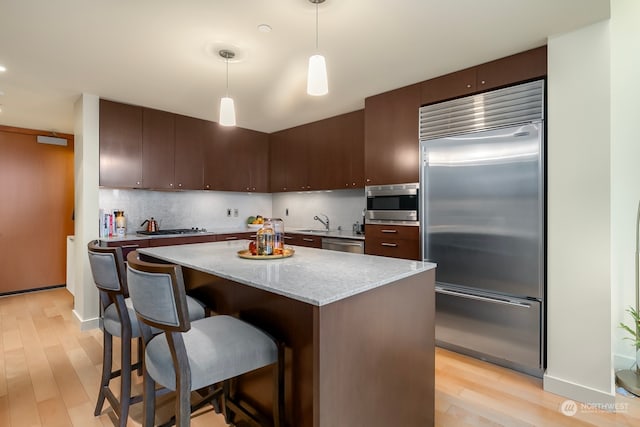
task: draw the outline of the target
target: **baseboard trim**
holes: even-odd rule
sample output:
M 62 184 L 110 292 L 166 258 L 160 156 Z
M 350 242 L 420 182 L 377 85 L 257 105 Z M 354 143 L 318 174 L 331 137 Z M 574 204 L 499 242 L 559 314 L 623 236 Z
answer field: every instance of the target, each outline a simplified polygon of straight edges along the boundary
M 543 377 L 543 390 L 568 398 L 577 402 L 599 407 L 615 405 L 615 392 L 608 393 L 558 378 L 549 375 L 545 373 Z
M 91 319 L 82 319 L 79 315 L 77 311 L 73 308 L 72 312 L 77 323 L 81 331 L 86 331 L 98 328 L 100 327 L 100 321 L 99 316 Z
M 614 353 L 614 367 L 616 371 L 626 369 L 631 369 L 635 365 L 636 361 L 635 357 L 632 357 Z

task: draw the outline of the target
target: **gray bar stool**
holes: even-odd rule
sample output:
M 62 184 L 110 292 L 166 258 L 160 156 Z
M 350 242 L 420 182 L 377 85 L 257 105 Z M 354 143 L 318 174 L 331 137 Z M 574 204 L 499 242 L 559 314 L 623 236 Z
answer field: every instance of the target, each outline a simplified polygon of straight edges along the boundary
M 99 291 L 103 332 L 103 363 L 100 389 L 94 413 L 97 417 L 101 412 L 106 398 L 119 419 L 119 427 L 126 427 L 130 405 L 142 401 L 142 395 L 131 396 L 131 372 L 137 369 L 141 372 L 142 360 L 142 345 L 138 345 L 139 361 L 132 365 L 131 358 L 131 340 L 136 339 L 141 340 L 142 336 L 137 318 L 131 301 L 128 295 L 125 264 L 121 247 L 101 247 L 99 241 L 95 240 L 88 243 L 88 255 L 94 282 Z M 204 305 L 192 297 L 187 297 L 188 315 L 191 320 L 202 319 L 205 315 Z M 121 369 L 112 371 L 113 360 L 113 336 L 120 337 L 121 341 Z M 120 392 L 119 400 L 109 387 L 110 379 L 121 377 Z M 152 331 L 158 333 L 162 331 Z
M 176 402 L 175 417 L 177 427 L 189 427 L 192 409 L 190 397 L 192 391 L 208 388 L 223 382 L 221 403 L 227 422 L 232 423 L 235 415 L 241 413 L 257 424 L 279 427 L 283 425 L 284 367 L 284 346 L 259 329 L 235 317 L 224 315 L 218 315 L 190 322 L 187 313 L 187 305 L 182 268 L 176 265 L 151 263 L 140 260 L 136 250 L 127 256 L 128 267 L 127 272 L 130 295 L 137 315 L 141 323 L 144 347 L 144 427 L 150 427 L 154 424 L 155 411 L 156 383 L 170 390 L 176 391 Z M 273 365 L 273 388 L 274 396 L 273 419 L 269 420 L 245 402 L 236 401 L 229 393 L 228 380 L 269 365 Z M 151 328 L 161 329 L 165 333 L 154 336 L 150 334 Z

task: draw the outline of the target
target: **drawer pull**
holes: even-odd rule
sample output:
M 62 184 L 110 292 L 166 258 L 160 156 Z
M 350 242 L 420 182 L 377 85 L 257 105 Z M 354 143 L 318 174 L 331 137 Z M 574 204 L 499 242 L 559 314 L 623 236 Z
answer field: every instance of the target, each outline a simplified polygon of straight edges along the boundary
M 301 240 L 308 242 L 314 242 L 314 239 L 310 238 L 304 238 Z
M 395 243 L 388 243 L 382 242 L 381 245 L 387 247 L 396 247 L 399 246 Z
M 389 229 L 382 229 L 381 232 L 384 233 L 397 233 L 398 231 L 399 230 Z
M 121 248 L 124 249 L 135 248 L 139 248 L 140 246 L 136 244 L 131 244 L 127 245 L 122 245 Z
M 284 239 L 293 239 L 293 237 L 291 236 L 286 236 L 285 234 Z M 254 237 L 253 235 L 252 237 Z
M 224 238 L 226 239 L 224 240 L 236 240 L 239 238 L 236 236 L 229 236 Z

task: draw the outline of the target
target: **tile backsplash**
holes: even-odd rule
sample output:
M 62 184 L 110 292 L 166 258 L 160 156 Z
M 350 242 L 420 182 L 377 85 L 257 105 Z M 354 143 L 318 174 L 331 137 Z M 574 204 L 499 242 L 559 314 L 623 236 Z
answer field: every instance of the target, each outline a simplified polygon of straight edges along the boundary
M 153 217 L 158 223 L 159 229 L 187 228 L 196 227 L 210 230 L 239 228 L 243 226 L 247 217 L 259 214 L 265 217 L 275 216 L 283 219 L 287 228 L 322 228 L 322 224 L 312 218 L 321 213 L 329 216 L 332 228 L 350 229 L 354 221 L 361 221 L 362 210 L 367 206 L 363 190 L 342 190 L 321 192 L 281 193 L 270 194 L 205 191 L 166 192 L 162 191 L 113 189 L 102 188 L 99 191 L 99 207 L 107 212 L 115 210 L 123 210 L 126 217 L 127 233 L 132 234 L 144 228 L 139 225 L 145 220 Z M 231 209 L 231 217 L 227 217 L 227 209 Z M 234 216 L 234 209 L 238 209 L 238 217 Z

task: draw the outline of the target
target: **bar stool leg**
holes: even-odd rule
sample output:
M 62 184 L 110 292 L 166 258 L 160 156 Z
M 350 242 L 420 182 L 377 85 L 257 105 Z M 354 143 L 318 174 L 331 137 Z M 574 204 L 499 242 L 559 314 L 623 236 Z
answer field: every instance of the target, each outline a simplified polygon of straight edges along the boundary
M 109 382 L 111 377 L 112 367 L 113 343 L 113 338 L 111 334 L 103 330 L 103 363 L 100 389 L 94 413 L 95 417 L 101 414 L 106 396 L 105 389 L 109 387 Z

